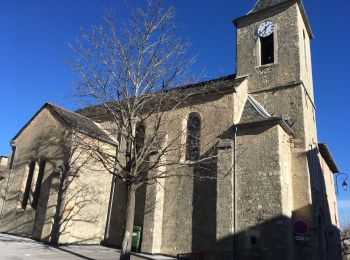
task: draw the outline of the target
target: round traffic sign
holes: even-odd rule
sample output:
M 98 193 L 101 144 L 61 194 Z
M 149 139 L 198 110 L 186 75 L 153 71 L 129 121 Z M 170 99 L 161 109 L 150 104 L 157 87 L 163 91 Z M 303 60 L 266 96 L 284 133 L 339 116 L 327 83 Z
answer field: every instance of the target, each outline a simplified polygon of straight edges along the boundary
M 309 226 L 304 220 L 300 219 L 294 222 L 293 229 L 295 234 L 300 236 L 304 236 L 308 234 L 309 232 Z

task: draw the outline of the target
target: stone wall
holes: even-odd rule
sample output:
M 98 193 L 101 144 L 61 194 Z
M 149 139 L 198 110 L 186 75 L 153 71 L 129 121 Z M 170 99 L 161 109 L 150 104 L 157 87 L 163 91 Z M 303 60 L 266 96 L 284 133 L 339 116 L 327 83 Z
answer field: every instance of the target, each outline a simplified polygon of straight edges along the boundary
M 14 144 L 17 145 L 13 168 L 10 178 L 9 183 L 8 195 L 2 221 L 1 231 L 23 235 L 48 241 L 50 236 L 52 219 L 56 202 L 57 194 L 54 188 L 57 183 L 57 179 L 51 174 L 55 169 L 57 165 L 62 164 L 66 148 L 61 146 L 61 138 L 65 135 L 65 131 L 55 119 L 51 115 L 48 110 L 45 109 L 34 119 L 14 141 Z M 22 209 L 21 204 L 26 180 L 25 176 L 29 169 L 28 164 L 33 160 L 39 160 L 45 158 L 53 158 L 47 160 L 41 190 L 40 197 L 37 208 L 33 209 L 29 201 L 26 211 Z
M 311 212 L 307 213 L 306 206 L 312 204 L 311 197 L 310 181 L 308 171 L 308 166 L 304 155 L 311 145 L 317 144 L 316 127 L 314 109 L 310 47 L 310 36 L 307 31 L 298 3 L 284 5 L 240 19 L 237 23 L 237 75 L 249 75 L 248 84 L 248 93 L 252 94 L 273 116 L 284 116 L 295 133 L 292 150 L 292 172 L 298 174 L 293 176 L 294 195 L 294 209 L 305 209 L 300 215 L 312 221 Z M 269 20 L 275 23 L 275 30 L 274 34 L 275 40 L 275 63 L 263 66 L 259 66 L 258 60 L 259 56 L 258 49 L 259 40 L 256 31 L 260 24 L 265 20 Z M 305 191 L 300 193 L 299 187 L 305 186 Z
M 237 153 L 236 164 L 237 186 L 236 190 L 237 194 L 237 214 L 236 247 L 239 252 L 240 259 L 244 259 L 244 254 L 257 254 L 260 259 L 292 259 L 291 242 L 292 239 L 290 213 L 284 209 L 291 207 L 292 201 L 284 183 L 284 169 L 280 166 L 288 163 L 290 159 L 284 143 L 288 140 L 278 125 L 272 127 L 268 125 L 266 126 L 256 127 L 249 129 L 238 129 L 238 133 L 236 145 Z
M 100 243 L 103 239 L 107 213 L 111 180 L 111 175 L 101 172 L 101 165 L 86 159 L 88 155 L 73 146 L 73 135 L 64 128 L 62 124 L 45 108 L 31 120 L 15 139 L 16 151 L 13 169 L 10 176 L 8 194 L 0 229 L 1 231 L 35 238 L 47 242 L 52 242 L 54 235 L 59 237 L 59 243 Z M 37 179 L 33 178 L 27 208 L 22 208 L 23 195 L 27 182 L 30 161 L 37 161 L 33 177 L 37 176 L 39 165 L 42 160 L 46 161 L 37 207 L 32 207 L 32 197 L 36 184 Z M 81 167 L 80 171 L 73 177 L 62 178 L 65 165 L 71 170 Z M 57 216 L 63 216 L 62 220 L 58 221 Z
M 165 178 L 162 185 L 152 184 L 148 185 L 145 190 L 140 190 L 136 204 L 135 225 L 143 225 L 143 236 L 142 251 L 154 253 L 176 254 L 180 252 L 189 252 L 199 250 L 216 250 L 216 206 L 217 194 L 216 179 L 210 180 L 199 180 L 198 176 L 204 177 L 209 174 L 216 174 L 217 164 L 216 159 L 207 161 L 204 165 L 179 167 L 175 166 L 162 169 L 168 174 L 179 175 L 175 177 Z M 204 159 L 216 151 L 215 147 L 225 132 L 229 130 L 233 123 L 234 117 L 233 91 L 235 87 L 233 82 L 231 92 L 196 97 L 187 105 L 165 115 L 161 131 L 167 132 L 167 141 L 177 147 L 182 147 L 167 155 L 171 158 L 183 157 L 183 150 L 186 140 L 180 132 L 185 132 L 187 120 L 190 113 L 194 112 L 201 116 L 201 155 Z M 122 240 L 125 205 L 125 188 L 122 183 L 117 182 L 114 194 L 114 198 L 109 236 L 109 243 L 120 246 Z M 146 133 L 152 129 L 152 123 L 146 124 Z M 222 225 L 230 226 L 230 219 L 224 220 Z M 105 125 L 110 125 L 107 118 Z M 186 165 L 184 158 L 182 162 Z

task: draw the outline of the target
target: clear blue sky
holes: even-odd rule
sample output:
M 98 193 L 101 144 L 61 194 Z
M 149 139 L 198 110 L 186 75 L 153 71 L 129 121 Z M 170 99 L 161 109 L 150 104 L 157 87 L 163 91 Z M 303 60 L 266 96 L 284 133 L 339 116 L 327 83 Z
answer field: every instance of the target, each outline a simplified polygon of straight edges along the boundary
M 40 107 L 47 101 L 52 102 L 70 109 L 75 109 L 74 103 L 64 97 L 70 95 L 75 75 L 63 63 L 63 59 L 70 57 L 71 53 L 67 46 L 67 42 L 73 42 L 81 27 L 87 29 L 92 25 L 100 24 L 104 6 L 114 6 L 122 0 L 35 0 L 27 1 L 19 0 L 2 1 L 0 11 L 0 106 L 1 116 L 0 137 L 0 154 L 8 155 L 10 150 L 9 141 Z M 341 170 L 350 174 L 349 154 L 350 138 L 350 99 L 349 66 L 350 19 L 348 11 L 350 6 L 349 0 L 325 1 L 304 0 L 315 36 L 312 46 L 313 70 L 319 140 L 328 144 Z M 183 26 L 182 35 L 192 40 L 192 52 L 199 55 L 195 69 L 199 71 L 205 68 L 208 77 L 235 73 L 235 29 L 231 22 L 233 18 L 239 17 L 246 13 L 253 7 L 255 0 L 222 0 L 218 1 L 206 0 L 167 0 L 177 8 L 178 24 Z M 341 193 L 340 214 L 350 219 L 350 192 Z M 125 10 L 117 9 L 118 14 L 122 16 Z

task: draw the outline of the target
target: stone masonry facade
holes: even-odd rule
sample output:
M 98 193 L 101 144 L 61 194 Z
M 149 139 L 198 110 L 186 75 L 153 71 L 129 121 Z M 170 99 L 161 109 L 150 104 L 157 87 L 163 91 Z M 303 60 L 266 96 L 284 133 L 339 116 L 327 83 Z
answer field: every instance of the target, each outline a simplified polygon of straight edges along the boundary
M 237 73 L 193 86 L 198 88 L 213 84 L 219 87 L 225 86 L 223 90 L 194 97 L 188 105 L 166 113 L 166 128 L 184 130 L 191 114 L 195 113 L 201 120 L 201 141 L 200 156 L 213 151 L 216 156 L 206 166 L 217 177 L 199 182 L 196 178 L 172 177 L 162 179 L 159 183 L 142 186 L 137 193 L 134 225 L 142 227 L 141 251 L 152 254 L 164 254 L 173 255 L 192 252 L 232 252 L 235 259 L 306 259 L 311 260 L 340 259 L 339 227 L 333 178 L 333 174 L 339 171 L 327 146 L 318 142 L 316 122 L 310 45 L 313 35 L 302 1 L 296 0 L 259 0 L 249 13 L 233 21 L 237 29 L 236 56 Z M 13 163 L 0 183 L 6 194 L 1 213 L 0 231 L 22 235 L 53 243 L 78 243 L 93 244 L 100 243 L 120 247 L 122 243 L 126 205 L 126 189 L 123 183 L 116 180 L 100 165 L 88 161 L 89 153 L 61 140 L 73 140 L 77 135 L 99 144 L 103 148 L 115 152 L 117 145 L 113 136 L 106 131 L 112 121 L 107 114 L 101 117 L 93 113 L 97 106 L 72 112 L 47 103 L 40 110 L 21 130 L 11 142 L 15 148 L 10 159 Z M 292 227 L 298 219 L 307 224 L 310 229 L 304 235 L 297 234 Z M 192 177 L 195 173 L 208 174 L 200 167 L 189 165 L 180 169 Z M 84 165 L 65 181 L 60 180 L 68 167 L 72 171 L 75 167 L 74 163 L 83 161 Z M 59 216 L 63 216 L 65 221 L 58 221 Z M 81 131 L 71 132 L 78 126 Z M 271 29 L 267 37 L 264 31 Z

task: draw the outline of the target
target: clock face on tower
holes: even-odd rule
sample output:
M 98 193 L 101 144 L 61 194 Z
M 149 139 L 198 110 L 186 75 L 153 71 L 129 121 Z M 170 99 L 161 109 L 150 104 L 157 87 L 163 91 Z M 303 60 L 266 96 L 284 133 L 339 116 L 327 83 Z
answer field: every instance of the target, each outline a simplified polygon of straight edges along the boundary
M 259 27 L 257 32 L 260 37 L 266 37 L 270 35 L 274 32 L 274 23 L 271 21 L 266 21 L 262 23 Z

